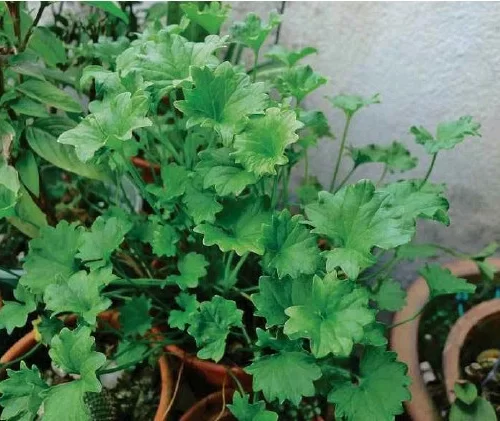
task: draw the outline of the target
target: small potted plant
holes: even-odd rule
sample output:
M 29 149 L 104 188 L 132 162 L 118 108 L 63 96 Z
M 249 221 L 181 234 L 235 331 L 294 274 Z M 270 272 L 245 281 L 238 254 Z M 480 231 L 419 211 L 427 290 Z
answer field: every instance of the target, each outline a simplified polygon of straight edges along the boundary
M 32 240 L 13 299 L 0 310 L 0 324 L 10 330 L 24 325 L 33 312 L 42 316 L 42 322 L 58 324 L 51 333 L 49 354 L 55 366 L 79 378 L 48 389 L 33 367 L 23 366 L 0 384 L 9 420 L 18 415 L 12 403 L 26 396 L 26 390 L 13 387 L 20 376 L 36 377 L 30 418 L 42 407 L 47 420 L 60 418 L 63 410 L 54 405 L 55 399 L 67 402 L 81 419 L 88 419 L 91 413 L 84 395 L 102 390 L 97 376 L 113 364 L 119 372 L 121 349 L 130 358 L 125 365 L 134 365 L 160 348 L 180 360 L 172 400 L 161 416 L 189 414 L 177 400 L 185 366 L 200 378 L 220 387 L 220 416 L 226 410 L 239 420 L 278 420 L 278 414 L 291 414 L 297 419 L 326 416 L 333 404 L 337 420 L 392 419 L 403 411 L 402 403 L 410 398 L 407 368 L 387 347 L 386 326 L 376 320 L 379 310 L 399 308 L 404 302 L 404 290 L 386 275 L 413 238 L 419 217 L 449 225 L 448 206 L 443 187 L 428 181 L 439 150 L 453 147 L 469 136 L 478 136 L 479 125 L 468 116 L 440 125 L 435 136 L 423 128 L 412 128 L 417 140 L 433 157 L 424 178 L 385 183 L 385 174 L 414 168 L 417 162 L 400 142 L 357 148 L 348 146 L 348 131 L 363 108 L 380 102 L 379 96 L 335 95 L 330 101 L 345 117 L 338 156 L 333 165 L 330 185 L 323 187 L 309 171 L 307 152 L 323 137 L 333 137 L 323 112 L 302 108 L 304 97 L 327 82 L 300 59 L 317 51 L 311 48 L 291 52 L 277 47 L 268 53 L 269 63 L 260 63 L 266 38 L 280 23 L 280 16 L 272 13 L 266 23 L 254 14 L 233 25 L 228 36 L 219 31 L 228 14 L 228 8 L 215 3 L 201 8 L 183 4 L 184 17 L 168 27 L 151 23 L 109 67 L 92 65 L 82 70 L 81 87 L 93 99 L 74 126 L 53 134 L 58 144 L 71 149 L 82 168 L 104 168 L 113 180 L 130 179 L 146 204 L 145 213 L 128 204 L 126 208 L 108 205 L 88 228 L 63 221 L 42 229 L 38 238 Z M 119 312 L 120 329 L 103 328 L 115 334 L 108 359 L 93 349 L 93 336 L 100 336 L 96 316 L 112 306 Z M 450 294 L 472 291 L 474 287 L 437 266 L 425 266 L 435 292 Z M 363 164 L 382 164 L 380 181 L 348 182 L 351 172 Z M 290 189 L 291 172 L 303 161 L 304 176 L 296 197 Z M 132 160 L 139 155 L 160 172 L 151 171 L 148 184 Z M 190 23 L 199 24 L 208 34 L 204 39 L 186 38 Z M 347 178 L 339 179 L 341 162 L 348 151 L 354 166 Z M 70 314 L 77 318 L 73 329 L 62 327 L 58 317 Z M 253 56 L 253 65 L 246 70 L 239 61 L 246 48 Z M 194 394 L 201 400 L 212 390 L 208 387 Z M 0 178 L 0 192 L 9 189 Z M 81 343 L 81 352 L 70 354 Z M 229 387 L 235 390 L 227 399 Z

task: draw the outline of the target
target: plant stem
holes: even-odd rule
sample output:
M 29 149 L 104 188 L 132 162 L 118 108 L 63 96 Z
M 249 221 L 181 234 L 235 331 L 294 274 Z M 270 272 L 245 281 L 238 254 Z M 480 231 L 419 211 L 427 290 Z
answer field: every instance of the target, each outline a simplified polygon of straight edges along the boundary
M 280 169 L 277 175 L 274 177 L 272 190 L 271 197 L 271 209 L 273 209 L 276 207 L 278 200 L 278 185 L 280 176 L 282 169 Z
M 308 184 L 309 174 L 309 164 L 308 153 L 307 149 L 305 149 L 304 160 L 304 180 L 305 184 Z
M 35 17 L 32 24 L 28 30 L 22 42 L 19 47 L 20 52 L 24 51 L 28 43 L 30 37 L 34 29 L 38 24 L 42 16 L 43 12 L 45 9 L 49 4 L 48 2 L 42 1 Z
M 381 184 L 385 177 L 388 171 L 388 167 L 385 163 L 383 171 L 379 179 L 376 184 L 378 187 Z
M 342 137 L 339 151 L 338 155 L 334 172 L 330 186 L 329 191 L 332 192 L 335 186 L 335 183 L 340 166 L 345 146 L 345 144 L 352 116 L 351 115 L 347 115 L 346 117 L 346 121 Z
M 248 257 L 249 255 L 249 253 L 247 252 L 241 257 L 233 270 L 230 275 L 230 280 L 236 280 L 236 279 L 241 268 Z
M 437 155 L 437 151 L 433 156 L 431 162 L 431 163 L 427 172 L 419 187 L 420 190 L 426 183 L 433 169 L 434 165 L 436 161 Z
M 342 188 L 349 178 L 350 178 L 357 168 L 357 166 L 354 166 L 344 178 L 340 183 L 335 190 L 335 192 L 339 191 Z
M 254 55 L 254 62 L 252 74 L 252 82 L 255 82 L 256 80 L 258 69 L 258 64 L 259 50 L 257 50 Z
M 226 263 L 224 274 L 224 282 L 226 283 L 227 280 L 229 280 L 229 275 L 231 270 L 231 266 L 234 256 L 235 252 L 232 250 L 231 250 L 228 255 L 228 257 Z
M 419 311 L 407 319 L 404 320 L 397 323 L 393 324 L 387 327 L 390 329 L 394 328 L 398 326 L 402 325 L 414 320 L 419 316 L 421 315 L 424 310 L 425 306 L 425 304 Z
M 283 179 L 283 207 L 287 207 L 288 205 L 288 196 L 289 188 L 290 172 L 290 168 L 287 167 L 284 172 Z

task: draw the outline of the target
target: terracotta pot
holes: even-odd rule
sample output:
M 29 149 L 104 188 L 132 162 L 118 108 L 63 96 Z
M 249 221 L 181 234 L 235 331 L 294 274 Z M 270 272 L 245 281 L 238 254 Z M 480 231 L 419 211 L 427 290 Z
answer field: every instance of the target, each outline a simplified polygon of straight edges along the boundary
M 420 316 L 415 319 L 392 329 L 390 337 L 391 349 L 397 353 L 400 360 L 408 365 L 408 374 L 411 378 L 412 382 L 409 388 L 412 395 L 411 401 L 404 402 L 406 409 L 413 421 L 427 421 L 442 420 L 433 402 L 420 373 L 420 364 L 418 352 L 418 333 L 420 320 Z M 429 290 L 424 278 L 420 277 L 410 286 L 407 292 L 407 305 L 400 311 L 396 313 L 393 322 L 397 323 L 405 320 L 417 313 L 429 300 Z M 474 281 L 470 278 L 479 277 L 479 271 L 474 263 L 469 260 L 451 262 L 442 266 L 449 269 L 454 275 Z M 500 259 L 489 259 L 488 261 L 500 269 Z
M 132 162 L 136 168 L 140 169 L 143 180 L 147 183 L 152 183 L 154 180 L 154 174 L 160 174 L 160 167 L 158 164 L 154 164 L 142 158 L 138 157 L 132 157 Z
M 490 332 L 497 332 L 500 327 L 500 299 L 494 299 L 483 302 L 472 308 L 461 317 L 457 321 L 453 326 L 447 338 L 443 354 L 443 369 L 446 391 L 448 399 L 452 403 L 455 399 L 455 394 L 453 389 L 456 381 L 460 379 L 462 375 L 460 364 L 461 351 L 467 344 L 478 340 L 473 336 L 480 336 L 476 333 L 481 325 L 488 325 L 486 336 L 491 338 Z
M 228 387 L 229 388 L 236 389 L 238 386 L 234 380 L 233 376 L 239 381 L 244 390 L 248 391 L 252 391 L 252 377 L 241 368 L 236 366 L 232 367 L 200 359 L 195 356 L 188 353 L 175 345 L 167 345 L 165 348 L 166 351 L 174 355 L 184 361 L 185 365 L 199 373 L 206 381 L 212 385 L 222 388 Z
M 154 421 L 164 421 L 166 413 L 172 399 L 173 385 L 173 380 L 166 356 L 162 355 L 158 360 L 161 380 L 160 401 L 155 416 Z M 7 363 L 20 357 L 24 354 L 32 349 L 37 343 L 34 329 L 24 336 L 7 350 L 0 359 L 0 363 Z M 112 310 L 103 312 L 99 316 L 100 323 L 108 323 L 114 327 L 118 327 L 118 322 L 119 312 Z M 76 318 L 73 316 L 69 316 L 65 319 L 65 323 L 70 326 L 74 324 Z

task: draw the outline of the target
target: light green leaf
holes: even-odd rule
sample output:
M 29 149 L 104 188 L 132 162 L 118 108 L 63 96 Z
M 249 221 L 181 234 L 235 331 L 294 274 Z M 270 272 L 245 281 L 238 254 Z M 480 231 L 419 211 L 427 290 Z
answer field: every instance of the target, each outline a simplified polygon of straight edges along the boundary
M 476 286 L 470 283 L 468 283 L 466 279 L 459 278 L 452 274 L 450 270 L 442 267 L 436 263 L 426 264 L 419 272 L 420 274 L 426 281 L 430 291 L 430 297 L 433 298 L 442 295 L 462 293 L 474 293 Z
M 387 146 L 383 146 L 375 144 L 370 144 L 366 146 L 357 148 L 353 147 L 349 148 L 349 151 L 356 167 L 366 163 L 382 163 L 386 165 L 388 170 L 392 173 L 399 171 L 404 172 L 412 169 L 416 167 L 418 160 L 416 157 L 411 156 L 410 152 L 401 142 L 394 141 L 393 143 Z
M 282 96 L 294 96 L 299 104 L 308 95 L 323 85 L 327 83 L 327 79 L 314 71 L 309 65 L 298 65 L 290 68 L 278 76 L 276 83 L 276 87 Z
M 195 295 L 191 295 L 182 291 L 175 299 L 176 302 L 182 310 L 171 310 L 168 319 L 168 323 L 170 327 L 179 329 L 184 330 L 186 325 L 188 324 L 191 317 L 196 313 L 200 303 L 197 300 Z
M 243 132 L 235 136 L 234 146 L 236 151 L 231 154 L 237 163 L 241 163 L 247 170 L 252 172 L 258 176 L 267 174 L 276 175 L 276 165 L 284 165 L 289 161 L 285 154 L 285 150 L 287 146 L 294 143 L 298 140 L 298 136 L 295 132 L 303 126 L 301 122 L 297 120 L 295 112 L 291 111 L 283 111 L 278 108 L 268 108 L 264 116 L 252 118 Z
M 265 356 L 254 361 L 244 370 L 253 376 L 253 388 L 254 392 L 261 391 L 268 402 L 271 402 L 276 399 L 281 403 L 285 400 L 290 400 L 293 404 L 298 405 L 304 397 L 314 396 L 315 390 L 313 382 L 321 377 L 321 371 L 314 358 L 310 355 L 303 352 L 281 352 L 276 354 Z
M 178 264 L 178 269 L 181 275 L 169 275 L 166 281 L 170 284 L 176 284 L 183 290 L 189 288 L 196 288 L 200 279 L 207 275 L 206 267 L 210 264 L 203 255 L 193 252 L 191 252 L 181 258 Z
M 179 241 L 179 235 L 176 230 L 172 226 L 165 224 L 157 223 L 153 223 L 153 232 L 152 237 L 150 242 L 152 247 L 153 252 L 158 256 L 164 256 L 168 257 L 175 256 L 177 252 L 177 244 Z
M 23 153 L 18 159 L 16 163 L 16 168 L 19 174 L 19 176 L 24 185 L 37 197 L 39 196 L 39 176 L 37 163 L 34 156 L 32 152 L 28 150 Z
M 230 411 L 237 419 L 239 421 L 278 421 L 278 415 L 274 412 L 266 410 L 265 402 L 259 400 L 252 403 L 249 402 L 249 396 L 245 394 L 241 394 L 235 390 L 232 400 L 232 404 L 228 404 L 227 407 Z
M 299 50 L 295 51 L 289 50 L 284 47 L 280 45 L 275 45 L 264 55 L 270 58 L 281 62 L 286 65 L 290 67 L 294 66 L 300 60 L 309 55 L 317 53 L 317 49 L 312 47 L 305 47 Z
M 407 260 L 412 261 L 419 259 L 423 259 L 437 256 L 440 250 L 431 244 L 424 244 L 408 243 L 397 248 L 396 254 L 398 258 Z
M 43 27 L 35 27 L 28 43 L 27 47 L 39 55 L 48 66 L 54 67 L 58 64 L 67 62 L 67 60 L 65 48 L 63 43 L 50 29 Z
M 194 180 L 187 185 L 186 192 L 183 198 L 183 202 L 186 206 L 186 209 L 189 216 L 192 217 L 195 224 L 199 224 L 203 222 L 212 223 L 216 220 L 216 216 L 223 208 L 221 204 L 216 199 L 214 194 L 208 191 L 202 191 L 201 182 L 200 180 Z
M 256 309 L 255 315 L 266 318 L 266 327 L 270 327 L 284 324 L 288 318 L 285 313 L 285 310 L 293 305 L 292 293 L 293 287 L 293 283 L 289 278 L 281 279 L 276 279 L 266 276 L 259 277 L 259 292 L 251 295 L 251 297 Z
M 151 299 L 146 298 L 145 294 L 138 297 L 134 297 L 120 308 L 120 315 L 119 319 L 121 328 L 125 335 L 143 335 L 151 328 L 153 319 L 150 315 L 151 305 Z
M 416 143 L 423 145 L 428 154 L 434 154 L 442 150 L 451 149 L 464 140 L 466 136 L 481 136 L 479 132 L 480 124 L 473 121 L 471 116 L 464 116 L 455 121 L 453 121 L 440 123 L 437 128 L 436 138 L 431 133 L 421 126 L 419 127 L 414 126 L 409 130 L 415 137 Z
M 304 218 L 299 215 L 292 216 L 288 210 L 285 210 L 280 213 L 273 215 L 270 225 L 265 225 L 263 230 L 264 244 L 266 251 L 264 258 L 264 264 L 269 268 L 276 269 L 279 277 L 282 278 L 288 275 L 295 278 L 301 274 L 313 274 L 319 265 L 320 255 L 317 245 L 317 239 L 302 223 Z
M 58 318 L 50 318 L 42 315 L 32 323 L 34 328 L 37 340 L 43 344 L 49 346 L 53 337 L 58 334 L 64 326 L 63 321 Z
M 288 308 L 284 311 L 290 318 L 285 324 L 283 332 L 293 339 L 301 337 L 310 339 L 312 353 L 317 358 L 322 358 L 331 353 L 336 356 L 347 356 L 351 353 L 354 343 L 358 342 L 364 337 L 364 327 L 368 325 L 374 321 L 374 312 L 368 306 L 369 295 L 366 289 L 357 287 L 353 282 L 349 281 L 336 279 L 335 275 L 331 274 L 322 278 L 314 276 L 312 284 L 312 290 L 310 299 L 302 305 L 296 305 Z
M 263 224 L 270 222 L 270 214 L 266 209 L 262 200 L 257 200 L 250 196 L 247 200 L 229 200 L 224 203 L 223 207 L 223 211 L 219 213 L 214 224 L 203 223 L 195 227 L 194 231 L 203 235 L 203 245 L 208 246 L 217 245 L 221 251 L 226 252 L 233 250 L 240 256 L 248 252 L 252 252 L 261 255 L 264 253 L 263 239 L 262 236 Z
M 149 349 L 148 345 L 144 343 L 138 342 L 134 342 L 123 340 L 119 342 L 115 355 L 113 356 L 113 360 L 117 366 L 131 365 L 130 366 L 129 370 L 132 370 L 136 366 L 131 364 L 140 362 L 144 360 L 146 354 Z
M 197 125 L 214 128 L 220 135 L 225 146 L 229 146 L 235 134 L 239 132 L 245 127 L 249 116 L 263 113 L 268 101 L 265 85 L 261 83 L 251 83 L 249 76 L 244 73 L 237 73 L 230 63 L 226 62 L 220 65 L 213 71 L 206 67 L 194 67 L 191 71 L 195 87 L 183 89 L 185 100 L 175 102 L 175 106 L 188 117 L 187 128 Z
M 406 303 L 406 292 L 402 288 L 400 284 L 392 279 L 386 278 L 381 284 L 378 290 L 374 293 L 373 293 L 371 298 L 376 301 L 379 309 L 393 311 L 397 311 L 404 307 Z
M 198 348 L 197 356 L 202 359 L 212 359 L 216 362 L 220 361 L 225 353 L 226 341 L 228 335 L 231 327 L 238 327 L 242 326 L 242 320 L 243 312 L 237 308 L 235 302 L 216 295 L 209 301 L 205 301 L 200 304 L 198 312 L 192 314 L 190 318 L 188 332 L 196 341 Z
M 22 285 L 18 284 L 14 292 L 14 296 L 17 301 L 4 301 L 3 306 L 0 310 L 0 329 L 6 329 L 8 335 L 10 335 L 15 328 L 25 326 L 27 321 L 28 315 L 32 312 L 36 310 L 36 303 L 34 295 L 25 289 Z
M 201 9 L 199 8 L 199 4 L 194 2 L 183 4 L 180 5 L 181 9 L 190 20 L 204 28 L 208 32 L 211 34 L 218 34 L 222 25 L 227 18 L 231 7 L 227 4 L 222 5 L 220 2 L 214 1 L 207 4 Z
M 82 108 L 79 102 L 70 95 L 48 82 L 44 81 L 31 79 L 24 82 L 16 87 L 18 91 L 30 98 L 52 107 L 69 112 L 78 113 L 82 112 Z
M 38 117 L 49 117 L 49 113 L 45 105 L 36 102 L 26 97 L 21 97 L 15 102 L 9 105 L 14 110 L 16 114 L 21 114 L 29 116 Z
M 494 408 L 491 403 L 479 396 L 470 406 L 458 400 L 453 403 L 450 410 L 449 421 L 497 421 L 498 419 Z
M 4 380 L 0 382 L 0 404 L 3 408 L 1 415 L 1 420 L 24 421 L 31 421 L 35 419 L 43 400 L 43 393 L 47 390 L 48 386 L 41 378 L 39 369 L 34 365 L 29 369 L 25 362 L 21 360 L 20 369 L 16 371 L 7 368 L 8 379 Z
M 57 385 L 50 388 L 44 400 L 44 410 L 43 421 L 61 421 L 61 414 L 64 414 L 65 421 L 89 421 L 91 417 L 90 411 L 84 400 L 85 394 L 90 391 L 83 380 L 77 380 Z
M 19 196 L 20 188 L 20 184 L 18 174 L 14 167 L 8 165 L 4 159 L 0 157 L 0 218 L 16 215 L 15 208 Z
M 67 312 L 76 314 L 80 316 L 90 325 L 94 325 L 98 314 L 110 307 L 112 303 L 110 299 L 103 296 L 100 293 L 105 284 L 96 276 L 92 273 L 88 275 L 86 271 L 79 271 L 71 276 L 66 283 L 53 284 L 49 285 L 44 293 L 44 301 L 46 305 L 46 309 L 54 312 L 54 315 Z
M 230 30 L 233 39 L 237 42 L 244 44 L 253 50 L 256 55 L 270 33 L 270 32 L 281 23 L 281 16 L 273 11 L 271 11 L 267 24 L 264 24 L 259 16 L 254 13 L 249 13 L 246 17 L 245 21 L 241 22 L 235 22 Z
M 477 397 L 478 397 L 478 393 L 477 389 L 475 385 L 467 381 L 468 382 L 462 383 L 455 383 L 454 387 L 454 391 L 457 399 L 466 404 L 469 405 L 473 404 Z
M 344 111 L 347 116 L 352 117 L 359 109 L 363 108 L 372 104 L 376 104 L 380 103 L 380 98 L 378 93 L 369 98 L 364 98 L 360 96 L 354 95 L 342 95 L 344 94 L 333 97 L 331 100 L 333 106 L 340 109 Z
M 42 294 L 50 284 L 66 281 L 78 269 L 74 258 L 81 243 L 82 228 L 74 224 L 70 224 L 65 221 L 61 221 L 54 227 L 45 227 L 40 230 L 40 236 L 30 241 L 29 246 L 29 251 L 24 264 L 23 269 L 27 272 L 20 279 L 20 283 L 30 291 L 36 294 Z
M 161 198 L 167 201 L 177 197 L 181 196 L 185 193 L 186 187 L 188 180 L 188 172 L 185 167 L 172 163 L 166 165 L 162 165 L 161 170 L 161 176 L 163 184 L 163 187 L 161 191 L 162 195 Z
M 102 10 L 107 13 L 113 16 L 118 18 L 128 25 L 129 22 L 129 18 L 127 14 L 121 8 L 118 2 L 112 1 L 85 1 L 84 3 L 88 4 Z
M 385 334 L 386 330 L 386 327 L 383 323 L 375 322 L 365 326 L 365 330 L 364 335 L 360 343 L 365 345 L 369 345 L 377 347 L 385 347 L 388 342 L 387 338 Z
M 351 421 L 364 421 L 368 420 L 379 421 L 385 421 L 394 420 L 394 416 L 403 413 L 402 402 L 411 398 L 408 388 L 411 381 L 407 374 L 407 365 L 396 360 L 397 353 L 387 352 L 382 348 L 376 347 L 367 347 L 361 359 L 359 372 L 355 384 L 349 380 L 334 386 L 328 397 L 329 402 L 334 403 L 336 408 L 335 415 L 339 420 L 345 418 Z

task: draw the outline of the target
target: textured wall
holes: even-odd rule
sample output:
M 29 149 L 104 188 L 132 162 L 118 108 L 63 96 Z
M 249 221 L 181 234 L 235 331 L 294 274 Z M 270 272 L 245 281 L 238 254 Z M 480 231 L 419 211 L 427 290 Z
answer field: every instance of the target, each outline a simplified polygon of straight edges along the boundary
M 430 160 L 407 132 L 412 125 L 421 124 L 433 131 L 438 122 L 470 114 L 482 123 L 482 138 L 475 138 L 438 157 L 438 166 L 432 176 L 433 182 L 446 182 L 451 206 L 452 225 L 448 228 L 429 223 L 421 226 L 419 237 L 422 241 L 437 241 L 469 251 L 500 237 L 500 160 L 500 14 L 500 3 L 451 3 L 313 2 L 287 2 L 280 42 L 291 47 L 316 46 L 320 54 L 306 59 L 317 71 L 329 78 L 329 84 L 311 95 L 304 105 L 325 110 L 336 133 L 341 131 L 344 116 L 331 108 L 324 97 L 342 92 L 369 95 L 380 92 L 383 104 L 374 105 L 358 114 L 353 122 L 349 142 L 358 145 L 374 142 L 389 142 L 395 139 L 403 141 L 420 159 L 420 166 L 410 175 L 423 177 Z M 324 141 L 312 157 L 312 169 L 326 185 L 329 181 L 340 142 Z M 234 15 L 254 9 L 264 17 L 263 3 L 233 3 Z M 358 174 L 353 178 L 379 177 L 381 168 L 374 166 Z M 344 175 L 350 169 L 348 158 L 342 169 Z M 266 9 L 280 7 L 274 1 Z

